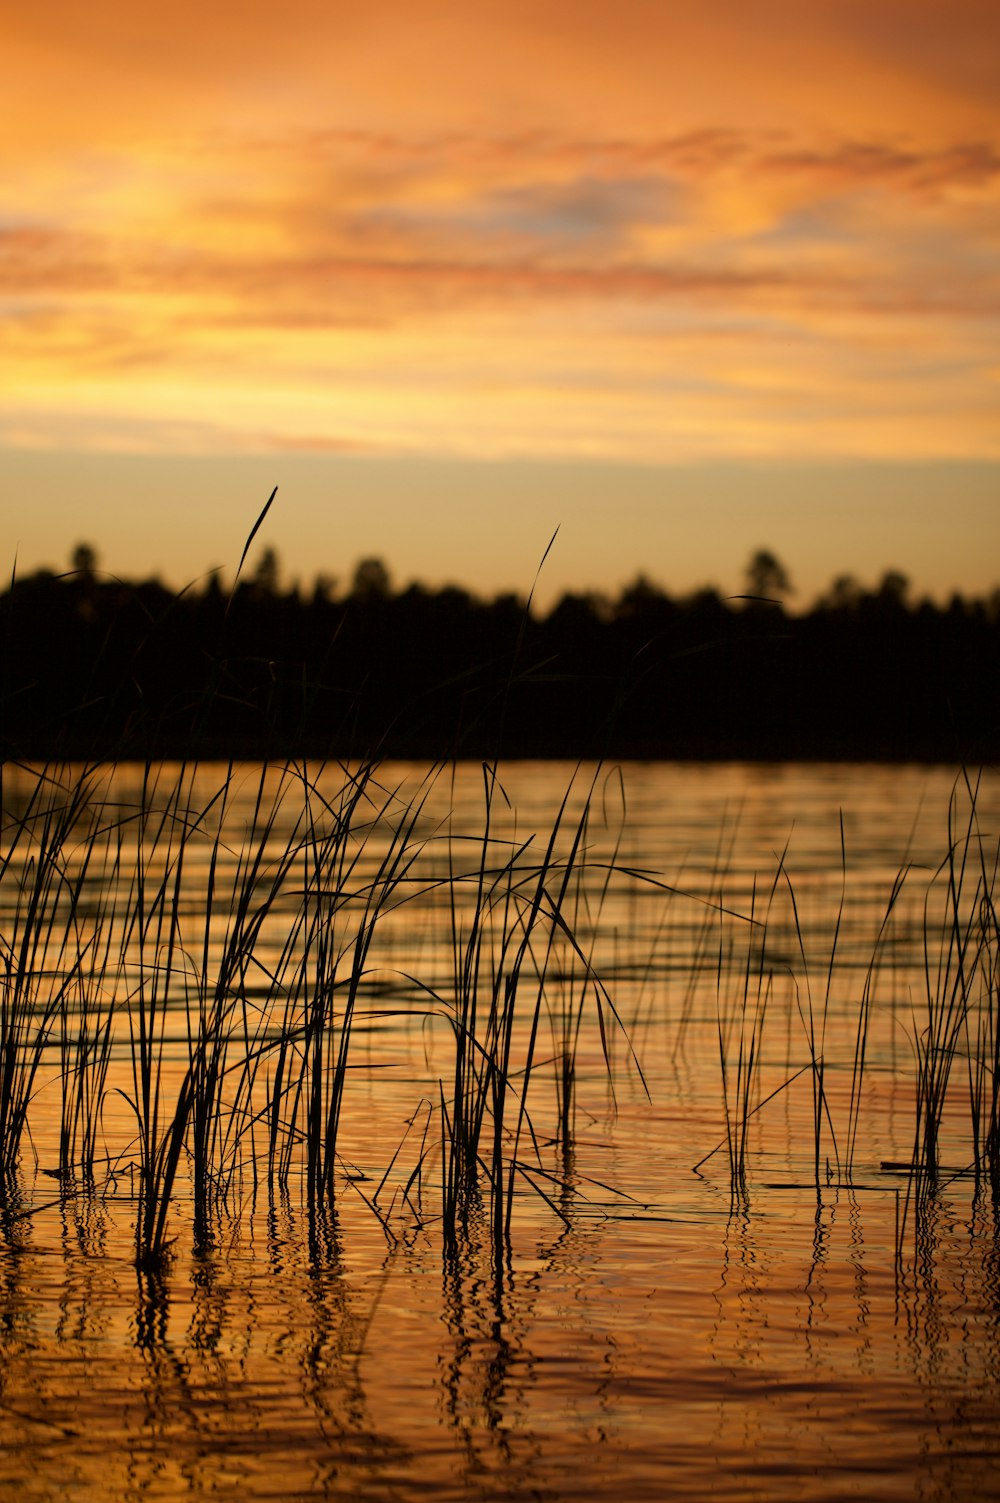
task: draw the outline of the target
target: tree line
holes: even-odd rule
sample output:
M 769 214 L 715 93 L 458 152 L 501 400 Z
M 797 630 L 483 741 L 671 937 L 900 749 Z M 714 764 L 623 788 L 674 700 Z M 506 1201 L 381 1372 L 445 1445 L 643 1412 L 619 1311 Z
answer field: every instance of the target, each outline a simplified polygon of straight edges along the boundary
M 0 599 L 0 750 L 4 758 L 287 757 L 552 757 L 912 760 L 981 763 L 995 759 L 1000 745 L 1000 593 L 986 600 L 912 601 L 905 576 L 890 570 L 874 588 L 843 576 L 805 613 L 789 614 L 790 580 L 778 557 L 762 548 L 747 562 L 745 593 L 727 598 L 711 587 L 677 599 L 642 575 L 613 598 L 569 592 L 544 613 L 509 593 L 486 601 L 456 586 L 430 590 L 416 582 L 397 590 L 380 559 L 362 559 L 344 591 L 322 576 L 308 589 L 283 584 L 278 556 L 270 549 L 229 589 L 215 576 L 177 592 L 155 579 L 127 582 L 102 573 L 94 548 L 80 544 L 66 572 L 44 570 L 14 580 Z

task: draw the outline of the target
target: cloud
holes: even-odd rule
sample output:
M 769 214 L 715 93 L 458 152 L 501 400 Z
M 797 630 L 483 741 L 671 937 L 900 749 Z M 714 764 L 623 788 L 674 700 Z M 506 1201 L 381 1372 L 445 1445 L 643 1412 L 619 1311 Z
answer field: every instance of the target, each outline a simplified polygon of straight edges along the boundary
M 998 151 L 988 140 L 948 140 L 929 147 L 889 138 L 719 128 L 644 136 L 512 133 L 301 130 L 199 135 L 102 154 L 54 192 L 12 193 L 13 211 L 0 226 L 0 296 L 5 364 L 17 388 L 36 395 L 39 413 L 91 411 L 96 389 L 108 411 L 101 442 L 136 442 L 156 424 L 197 444 L 195 415 L 217 402 L 222 430 L 254 444 L 448 447 L 655 453 L 659 446 L 807 451 L 810 442 L 895 451 L 919 412 L 922 441 L 950 453 L 992 451 L 984 390 L 1000 315 Z M 559 407 L 586 392 L 585 415 L 568 422 Z M 113 441 L 117 411 L 128 437 Z
M 209 322 L 241 313 L 250 324 L 290 318 L 300 327 L 363 323 L 490 299 L 750 299 L 779 296 L 850 298 L 852 287 L 870 307 L 881 247 L 893 236 L 893 264 L 881 275 L 904 292 L 921 283 L 927 246 L 937 247 L 942 218 L 926 219 L 923 202 L 950 215 L 949 258 L 971 306 L 978 288 L 993 305 L 987 277 L 964 274 L 998 247 L 1000 219 L 994 207 L 1000 155 L 989 143 L 959 143 L 927 153 L 876 140 L 843 140 L 812 145 L 721 131 L 650 141 L 535 139 L 529 153 L 522 140 L 430 139 L 422 144 L 354 134 L 227 144 L 206 173 L 200 152 L 177 157 L 131 209 L 113 193 L 102 214 L 100 195 L 78 219 L 101 227 L 87 231 L 52 219 L 0 229 L 0 290 L 19 298 L 116 296 L 193 302 Z M 834 252 L 826 266 L 815 252 L 825 244 Z M 142 180 L 141 161 L 120 178 Z
M 902 193 L 935 194 L 954 188 L 993 192 L 1000 181 L 1000 151 L 994 143 L 985 140 L 954 143 L 935 150 L 908 149 L 884 142 L 851 139 L 824 150 L 799 149 L 769 153 L 761 159 L 761 169 L 778 174 L 791 173 L 802 177 L 818 192 L 825 184 L 848 190 L 871 184 L 892 188 Z
M 239 452 L 273 452 L 279 445 L 266 435 L 251 441 L 246 431 L 207 421 L 150 418 L 125 412 L 109 412 L 92 406 L 54 411 L 26 406 L 5 411 L 0 420 L 0 445 L 45 451 L 67 450 L 83 454 L 184 454 L 206 456 Z

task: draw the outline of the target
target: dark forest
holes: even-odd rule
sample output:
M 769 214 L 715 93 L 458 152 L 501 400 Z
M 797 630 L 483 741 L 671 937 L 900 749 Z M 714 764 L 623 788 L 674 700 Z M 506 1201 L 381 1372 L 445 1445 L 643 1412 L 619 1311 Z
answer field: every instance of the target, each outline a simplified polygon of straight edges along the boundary
M 777 557 L 763 549 L 748 562 L 745 594 L 725 598 L 712 588 L 676 599 L 641 575 L 614 600 L 570 593 L 544 614 L 511 594 L 484 601 L 459 588 L 394 587 L 380 560 L 363 560 L 342 593 L 321 577 L 310 588 L 283 585 L 277 556 L 270 549 L 229 589 L 214 575 L 178 593 L 154 579 L 130 583 L 101 573 L 94 549 L 80 544 L 66 573 L 43 571 L 13 581 L 0 600 L 0 749 L 4 758 L 474 757 L 873 760 L 982 763 L 996 759 L 1000 743 L 1000 594 L 985 600 L 911 601 L 907 579 L 891 570 L 871 589 L 842 577 L 804 613 L 788 611 L 789 580 Z

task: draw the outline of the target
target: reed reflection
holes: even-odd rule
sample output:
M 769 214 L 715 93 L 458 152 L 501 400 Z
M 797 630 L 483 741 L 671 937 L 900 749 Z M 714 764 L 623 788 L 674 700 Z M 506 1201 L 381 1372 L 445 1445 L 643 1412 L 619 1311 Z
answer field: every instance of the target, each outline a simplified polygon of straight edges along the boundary
M 109 1310 L 117 1293 L 117 1282 L 109 1253 L 109 1218 L 99 1197 L 86 1189 L 77 1196 L 64 1201 L 60 1207 L 63 1276 L 58 1302 L 59 1318 L 55 1328 L 56 1342 L 82 1346 L 99 1341 L 108 1333 L 110 1325 Z
M 444 1407 L 451 1430 L 462 1450 L 465 1476 L 470 1482 L 474 1477 L 506 1470 L 513 1460 L 508 1424 L 508 1387 L 517 1346 L 509 1333 L 507 1309 L 511 1292 L 492 1277 L 488 1244 L 476 1252 L 467 1239 L 463 1248 L 455 1247 L 445 1251 L 442 1275 L 442 1319 L 449 1337 L 440 1359 Z
M 336 1212 L 332 1209 L 308 1216 L 308 1259 L 305 1269 L 305 1324 L 299 1357 L 306 1400 L 315 1413 L 324 1435 L 373 1435 L 360 1374 L 368 1323 L 343 1272 L 340 1228 Z
M 225 1103 L 211 1194 L 192 1188 L 196 1132 L 180 1140 L 160 1256 L 135 1266 L 134 1218 L 139 1187 L 127 1017 L 117 1009 L 107 1093 L 96 1122 L 115 1174 L 34 1175 L 29 1142 L 43 1166 L 58 1165 L 65 1124 L 55 1062 L 64 1030 L 71 1071 L 79 998 L 42 1043 L 31 1131 L 0 1207 L 0 1487 L 15 1487 L 26 1457 L 51 1484 L 73 1471 L 98 1496 L 273 1494 L 276 1477 L 289 1497 L 466 1495 L 569 1498 L 584 1453 L 590 1491 L 619 1502 L 623 1476 L 652 1498 L 686 1485 L 690 1496 L 778 1496 L 811 1467 L 820 1496 L 863 1496 L 877 1434 L 877 1492 L 908 1499 L 925 1460 L 934 1485 L 964 1487 L 978 1459 L 995 1458 L 1000 1364 L 997 1214 L 985 1152 L 978 1182 L 949 1173 L 965 1135 L 969 1089 L 957 1055 L 937 1175 L 913 1176 L 912 989 L 921 985 L 924 932 L 903 891 L 884 932 L 885 882 L 842 916 L 825 1039 L 819 1012 L 842 888 L 837 846 L 813 850 L 798 888 L 801 953 L 788 898 L 770 905 L 767 936 L 750 943 L 745 912 L 719 917 L 714 848 L 690 865 L 708 899 L 694 919 L 678 894 L 607 891 L 596 826 L 566 815 L 567 841 L 580 857 L 535 861 L 526 845 L 454 844 L 462 859 L 431 851 L 441 876 L 430 905 L 421 886 L 384 911 L 356 983 L 361 999 L 331 1150 L 334 1196 L 308 1192 L 301 1013 L 306 981 L 324 986 L 335 1031 L 344 987 L 299 930 L 298 873 L 280 895 L 264 883 L 267 924 L 227 974 L 234 1029 L 217 1061 L 200 1028 L 200 989 L 231 939 L 221 902 L 195 968 L 177 959 L 163 1025 L 161 1110 L 150 1143 L 165 1142 L 191 1059 L 223 1072 L 203 1099 Z M 217 894 L 233 891 L 240 822 L 253 829 L 258 769 L 249 808 L 232 803 L 233 840 L 200 842 L 184 822 L 185 879 L 175 914 L 179 933 L 204 923 L 203 866 L 215 856 Z M 365 823 L 357 834 L 363 860 L 340 914 L 344 944 L 395 834 Z M 295 838 L 314 882 L 317 935 L 331 936 L 329 873 L 294 822 L 273 838 L 279 866 Z M 709 775 L 643 768 L 654 843 L 671 797 Z M 971 1010 L 973 1103 L 986 1133 L 985 1047 Z M 870 1001 L 862 1112 L 853 1069 L 860 997 Z M 471 824 L 481 809 L 481 768 L 458 774 Z M 517 963 L 524 1012 L 506 1036 L 511 967 Z M 551 770 L 519 770 L 543 807 L 555 783 Z M 753 907 L 753 880 L 734 857 L 731 890 Z M 575 872 L 559 915 L 578 935 L 578 955 L 549 904 Z M 149 945 L 147 972 L 166 986 L 164 949 Z M 689 1165 L 718 1141 L 707 1178 L 692 1178 Z M 599 971 L 625 1032 L 590 988 Z M 498 795 L 490 815 L 506 842 L 508 811 Z M 771 807 L 753 814 L 761 833 L 784 821 Z M 450 1163 L 457 1176 L 451 1228 L 445 1227 Z M 207 772 L 192 809 L 209 804 L 215 774 Z M 895 1190 L 911 1198 L 894 1236 Z M 857 1130 L 853 1185 L 848 1185 L 849 1138 Z M 873 933 L 882 948 L 867 987 Z M 336 1048 L 313 1061 L 336 1070 Z
M 461 1452 L 465 1496 L 498 1487 L 513 1497 L 544 1496 L 548 1490 L 546 1453 L 568 1454 L 585 1439 L 591 1482 L 601 1469 L 595 1448 L 609 1443 L 617 1429 L 616 1404 L 620 1399 L 617 1344 L 605 1327 L 605 1317 L 587 1296 L 600 1261 L 598 1223 L 570 1215 L 579 1206 L 574 1181 L 572 1148 L 564 1144 L 557 1204 L 567 1218 L 552 1237 L 533 1238 L 530 1253 L 522 1236 L 517 1246 L 505 1243 L 503 1278 L 495 1277 L 493 1234 L 486 1214 L 469 1224 L 466 1235 L 449 1248 L 442 1264 L 441 1318 L 447 1334 L 439 1359 L 443 1413 Z M 581 1341 L 581 1322 L 588 1334 Z

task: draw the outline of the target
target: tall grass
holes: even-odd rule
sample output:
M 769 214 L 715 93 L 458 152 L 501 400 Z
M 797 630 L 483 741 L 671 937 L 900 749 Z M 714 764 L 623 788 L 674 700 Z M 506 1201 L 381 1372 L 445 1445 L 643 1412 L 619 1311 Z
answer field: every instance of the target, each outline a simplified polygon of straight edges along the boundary
M 59 1072 L 62 1095 L 59 1147 L 59 1173 L 67 1181 L 79 1175 L 87 1185 L 93 1185 L 98 1158 L 99 1125 L 111 1057 L 121 961 L 117 945 L 117 905 L 122 888 L 121 837 L 106 830 L 104 839 L 90 838 L 83 843 L 79 868 L 74 878 L 75 898 L 71 906 L 72 936 L 69 951 L 73 955 L 59 1012 Z
M 150 1266 L 160 1261 L 167 1246 L 167 1219 L 170 1199 L 182 1157 L 193 1105 L 194 1085 L 190 1068 L 184 1073 L 172 1105 L 162 1080 L 167 1028 L 182 1012 L 180 1003 L 187 981 L 181 920 L 185 858 L 191 830 L 200 822 L 185 806 L 185 769 L 160 802 L 156 774 L 147 766 L 143 778 L 141 803 L 137 812 L 135 866 L 124 943 L 128 967 L 128 989 L 125 1001 L 130 1043 L 132 1091 L 128 1101 L 135 1118 L 137 1134 L 138 1205 L 136 1223 L 136 1255 L 139 1266 Z
M 521 1140 L 534 1137 L 526 1104 L 536 1063 L 543 1006 L 557 935 L 570 933 L 562 911 L 571 880 L 580 859 L 589 801 L 570 835 L 568 852 L 558 851 L 571 791 L 566 791 L 542 851 L 534 855 L 534 838 L 505 840 L 494 835 L 494 802 L 505 797 L 494 766 L 484 765 L 484 823 L 477 864 L 465 880 L 474 892 L 471 907 L 463 903 L 462 881 L 452 881 L 450 908 L 453 985 L 451 997 L 434 996 L 450 1024 L 454 1040 L 454 1067 L 450 1098 L 441 1097 L 443 1160 L 443 1221 L 449 1241 L 479 1208 L 482 1189 L 486 1185 L 494 1247 L 499 1251 L 509 1233 L 515 1181 L 523 1175 L 541 1195 L 546 1193 L 520 1155 Z M 575 1030 L 565 1030 L 557 1063 L 560 1130 L 565 1134 L 570 1102 L 566 1085 L 575 1068 Z
M 759 913 L 755 878 L 750 906 L 751 933 L 739 987 L 732 989 L 732 949 L 725 940 L 721 902 L 717 953 L 718 1045 L 725 1138 L 694 1167 L 696 1171 L 725 1147 L 733 1198 L 745 1199 L 748 1193 L 750 1127 L 760 1112 L 805 1073 L 811 1080 L 811 1170 L 818 1194 L 826 1181 L 853 1183 L 861 1121 L 868 1096 L 867 1070 L 872 1028 L 877 1023 L 881 1034 L 903 1022 L 876 1010 L 876 988 L 903 893 L 916 882 L 912 863 L 901 865 L 891 885 L 857 997 L 852 1054 L 837 1066 L 850 1072 L 843 1120 L 837 1123 L 829 1094 L 831 996 L 839 974 L 838 953 L 845 911 L 846 851 L 841 823 L 841 887 L 827 959 L 822 999 L 814 998 L 805 931 L 784 851 L 764 909 Z M 955 784 L 947 816 L 947 855 L 926 881 L 918 932 L 923 952 L 923 1000 L 912 1016 L 914 1131 L 909 1161 L 886 1161 L 885 1169 L 910 1169 L 917 1210 L 945 1178 L 966 1173 L 1000 1199 L 1000 932 L 996 896 L 1000 866 L 1000 838 L 982 827 L 979 809 L 980 784 L 963 774 Z M 765 1027 L 777 978 L 783 973 L 793 988 L 805 1034 L 806 1056 L 802 1064 L 789 1052 L 784 1078 L 765 1095 L 762 1072 Z M 775 951 L 770 935 L 777 882 L 783 882 L 791 909 L 795 956 Z M 851 1014 L 839 1005 L 835 1015 L 844 1022 Z M 905 1229 L 908 1194 L 900 1227 Z
M 587 998 L 591 999 L 605 1069 L 611 1077 L 608 1029 L 621 1027 L 618 1015 L 574 926 L 585 914 L 579 887 L 588 881 L 587 833 L 595 784 L 583 793 L 580 813 L 571 816 L 572 782 L 567 788 L 542 844 L 534 832 L 522 838 L 494 764 L 483 764 L 483 830 L 473 838 L 450 829 L 445 833 L 451 974 L 447 985 L 413 979 L 431 1014 L 446 1023 L 451 1042 L 451 1068 L 439 1083 L 441 1219 L 446 1248 L 485 1223 L 488 1227 L 499 1278 L 509 1242 L 517 1186 L 523 1185 L 561 1216 L 555 1201 L 565 1189 L 544 1148 L 559 1143 L 564 1153 L 571 1137 L 578 1048 Z M 424 1175 L 429 1149 L 425 1121 L 421 1157 L 407 1188 Z M 554 1099 L 535 1089 L 540 1075 L 554 1087 Z M 547 1119 L 545 1135 L 536 1131 L 535 1110 Z M 553 1041 L 553 1053 L 542 1056 L 545 1038 Z M 462 860 L 471 842 L 475 860 Z
M 308 882 L 303 893 L 310 915 L 302 966 L 301 1089 L 302 1130 L 307 1148 L 307 1200 L 312 1213 L 331 1208 L 335 1199 L 339 1133 L 347 1080 L 352 1029 L 362 999 L 369 958 L 380 918 L 394 903 L 406 900 L 408 881 L 422 845 L 418 835 L 428 784 L 420 796 L 401 804 L 397 789 L 387 793 L 379 784 L 370 765 L 346 786 L 329 835 L 310 846 Z M 379 836 L 384 843 L 372 871 L 362 871 L 361 858 Z
M 845 1133 L 846 1146 L 842 1169 L 845 1178 L 849 1184 L 853 1177 L 863 1097 L 863 1088 L 868 1048 L 869 1031 L 877 977 L 885 944 L 889 935 L 892 917 L 902 893 L 909 869 L 903 865 L 896 874 L 883 914 L 878 932 L 866 970 L 858 1012 L 853 1056 L 848 1114 Z
M 210 1241 L 218 1216 L 244 1189 L 301 1194 L 312 1224 L 323 1224 L 349 1186 L 389 1225 L 378 1198 L 391 1182 L 393 1214 L 439 1220 L 445 1248 L 487 1227 L 497 1269 L 504 1263 L 520 1197 L 564 1217 L 573 1203 L 571 1164 L 584 1045 L 590 1074 L 603 1073 L 612 1110 L 620 1069 L 639 1067 L 600 969 L 616 914 L 616 883 L 677 891 L 620 860 L 627 809 L 618 777 L 570 781 L 547 823 L 524 831 L 494 763 L 483 765 L 480 823 L 460 829 L 430 794 L 449 793 L 439 765 L 418 782 L 394 783 L 375 762 L 351 766 L 271 766 L 5 769 L 0 867 L 0 1179 L 7 1195 L 29 1171 L 33 1121 L 57 1125 L 56 1174 L 113 1195 L 122 1182 L 135 1185 L 135 1261 L 145 1271 L 160 1268 L 176 1234 L 179 1195 L 198 1244 Z M 716 1025 L 726 1160 L 734 1198 L 750 1194 L 753 1133 L 766 1106 L 803 1074 L 811 1082 L 811 1175 L 851 1181 L 865 1092 L 876 983 L 908 869 L 896 877 L 845 1038 L 850 1085 L 845 1122 L 836 1121 L 830 1098 L 832 993 L 838 983 L 847 855 L 841 830 L 841 895 L 815 996 L 808 934 L 784 853 L 764 897 L 752 882 L 747 914 L 725 906 L 723 873 L 703 903 L 715 928 Z M 919 1201 L 967 1143 L 971 1173 L 1000 1197 L 1000 930 L 995 899 L 1000 851 L 979 820 L 976 786 L 964 784 L 951 804 L 947 857 L 928 885 L 923 914 L 925 996 L 914 1039 L 914 1165 Z M 396 1155 L 372 1171 L 373 1193 L 345 1160 L 344 1131 L 364 1143 L 351 1098 L 356 1047 L 401 1011 L 431 1036 L 437 1099 L 416 1104 Z M 448 934 L 444 973 L 390 965 L 394 914 L 418 898 Z M 787 988 L 805 1029 L 777 1075 L 768 1031 L 778 988 Z M 701 925 L 691 964 L 703 966 L 708 925 Z M 791 922 L 777 917 L 778 894 L 787 894 Z
M 621 1023 L 598 972 L 596 944 L 606 926 L 605 916 L 613 882 L 624 875 L 634 879 L 638 874 L 624 870 L 620 853 L 628 817 L 624 780 L 620 767 L 603 777 L 596 769 L 578 825 L 575 861 L 565 869 L 557 903 L 561 921 L 552 931 L 551 940 L 561 953 L 556 984 L 546 990 L 549 1033 L 552 1041 L 558 1134 L 564 1155 L 570 1151 L 575 1132 L 578 1051 L 589 1000 L 600 1031 L 609 1084 L 614 1087 L 611 1040 L 615 1036 L 602 1026 L 606 1013 L 617 1026 Z M 588 850 L 593 824 L 613 833 L 612 844 L 605 858 L 595 863 Z M 594 805 L 599 793 L 601 802 L 596 817 Z
M 196 1229 L 205 1236 L 212 1213 L 242 1167 L 246 1148 L 255 1183 L 259 1174 L 257 1139 L 265 1140 L 267 1182 L 285 1186 L 296 1164 L 302 1166 L 309 1210 L 315 1214 L 333 1205 L 338 1165 L 337 1145 L 353 1026 L 378 917 L 404 881 L 419 847 L 411 840 L 422 804 L 407 805 L 372 872 L 362 862 L 373 831 L 382 831 L 394 797 L 377 798 L 373 768 L 348 773 L 335 804 L 323 798 L 305 771 L 280 770 L 277 795 L 266 796 L 269 768 L 260 772 L 249 828 L 237 832 L 232 873 L 221 888 L 220 870 L 233 769 L 203 807 L 194 806 L 182 776 L 158 810 L 151 787 L 144 787 L 134 898 L 127 940 L 136 977 L 127 1000 L 132 1062 L 140 1191 L 136 1251 L 141 1262 L 156 1261 L 165 1251 L 168 1206 L 182 1162 L 190 1165 Z M 183 1020 L 186 1030 L 186 1067 L 173 1094 L 161 1089 L 167 1025 Z M 194 880 L 200 935 L 197 952 L 188 944 L 183 872 L 196 855 L 208 870 Z M 257 952 L 267 924 L 288 925 L 277 967 L 270 969 Z M 275 835 L 278 809 L 291 790 L 301 796 L 298 815 L 278 839 Z
M 754 878 L 749 914 L 750 927 L 739 993 L 728 1008 L 723 1004 L 724 982 L 722 923 L 725 915 L 720 905 L 720 932 L 717 956 L 718 970 L 717 981 L 719 1001 L 718 1040 L 726 1143 L 731 1189 L 735 1197 L 744 1198 L 747 1192 L 746 1172 L 750 1121 L 759 1108 L 758 1089 L 765 1020 L 775 977 L 766 962 L 766 917 L 761 921 L 757 916 L 757 884 Z
M 981 828 L 978 811 L 978 787 L 965 778 L 957 785 L 948 812 L 948 852 L 928 888 L 924 908 L 924 960 L 925 1012 L 915 1038 L 917 1067 L 914 1162 L 918 1194 L 935 1183 L 942 1169 L 945 1120 L 956 1063 L 964 1062 L 973 1171 L 977 1179 L 987 1176 L 995 1194 L 1000 1186 L 998 1107 L 1000 1051 L 1000 992 L 998 988 L 998 927 L 996 897 L 1000 842 Z M 963 820 L 958 806 L 963 789 L 968 801 Z
M 112 1157 L 115 1177 L 129 1172 L 136 1186 L 135 1258 L 144 1269 L 159 1266 L 171 1243 L 171 1204 L 182 1179 L 189 1187 L 197 1239 L 208 1237 L 213 1215 L 244 1173 L 281 1189 L 299 1175 L 311 1215 L 328 1213 L 341 1184 L 340 1131 L 349 1089 L 351 1042 L 359 1020 L 368 1023 L 373 950 L 384 918 L 431 881 L 448 883 L 455 971 L 450 994 L 411 979 L 411 1010 L 447 1015 L 454 1048 L 449 1092 L 442 1092 L 443 1155 L 442 1222 L 451 1237 L 485 1184 L 496 1245 L 508 1234 L 516 1185 L 523 1180 L 547 1200 L 546 1174 L 527 1103 L 539 1067 L 556 1070 L 555 1098 L 560 1138 L 569 1134 L 576 1050 L 585 998 L 593 996 L 602 1044 L 613 1008 L 565 914 L 584 912 L 578 890 L 590 807 L 568 826 L 569 789 L 539 853 L 532 837 L 511 843 L 495 837 L 490 823 L 497 771 L 487 769 L 486 825 L 474 867 L 459 861 L 453 839 L 448 874 L 428 880 L 416 868 L 429 836 L 423 809 L 438 768 L 413 792 L 383 787 L 374 764 L 346 770 L 332 796 L 306 768 L 260 769 L 250 817 L 232 829 L 236 770 L 231 765 L 210 788 L 196 766 L 146 767 L 134 800 L 90 808 L 88 780 L 40 774 L 6 851 L 6 876 L 17 882 L 15 935 L 21 943 L 8 959 L 3 1023 L 7 1066 L 4 1124 L 5 1164 L 14 1174 L 41 1059 L 53 1040 L 59 1040 L 63 1104 L 60 1167 L 93 1171 L 105 1107 L 110 1053 L 118 1041 L 126 1050 L 131 1085 L 117 1088 L 134 1122 L 134 1138 Z M 562 988 L 560 1004 L 548 1013 L 556 1060 L 538 1058 L 551 985 Z M 71 872 L 62 852 L 85 809 L 91 818 Z M 78 896 L 93 872 L 99 880 L 86 924 Z M 16 852 L 31 832 L 32 850 L 15 874 Z
M 236 771 L 231 763 L 220 789 L 193 828 L 199 828 L 208 816 L 213 820 L 204 885 L 201 944 L 189 957 L 191 972 L 186 1004 L 191 1111 L 188 1146 L 192 1168 L 194 1213 L 197 1235 L 206 1238 L 214 1209 L 224 1201 L 240 1165 L 245 1133 L 251 1140 L 250 1161 L 253 1165 L 253 1087 L 261 1046 L 261 1016 L 250 1009 L 248 998 L 254 972 L 254 957 L 262 929 L 280 901 L 294 862 L 294 843 L 275 847 L 275 829 L 288 785 L 282 785 L 272 798 L 268 793 L 270 768 L 261 765 L 247 825 L 233 836 L 226 826 Z
M 28 1131 L 28 1111 L 47 1049 L 59 1037 L 65 1065 L 74 1082 L 61 1116 L 64 1150 L 81 1130 L 81 1111 L 86 1115 L 95 1066 L 99 1077 L 103 1059 L 102 1029 L 88 1010 L 89 994 L 85 981 L 101 974 L 98 934 L 85 935 L 80 911 L 87 874 L 90 803 L 94 774 L 88 769 L 66 786 L 54 777 L 38 777 L 21 809 L 8 810 L 0 767 L 0 800 L 4 809 L 0 866 L 0 890 L 13 896 L 6 904 L 6 931 L 0 937 L 0 1183 L 8 1185 L 17 1172 Z M 80 998 L 86 1023 L 74 1045 L 68 1020 L 74 993 Z M 92 1157 L 92 1136 L 88 1131 L 89 1116 L 82 1126 L 84 1158 Z M 83 861 L 75 859 L 78 842 L 84 846 Z

